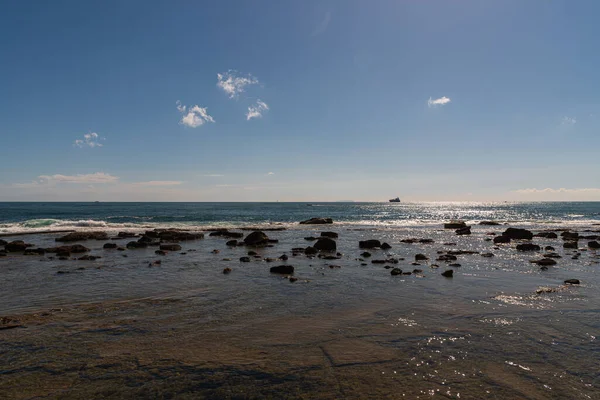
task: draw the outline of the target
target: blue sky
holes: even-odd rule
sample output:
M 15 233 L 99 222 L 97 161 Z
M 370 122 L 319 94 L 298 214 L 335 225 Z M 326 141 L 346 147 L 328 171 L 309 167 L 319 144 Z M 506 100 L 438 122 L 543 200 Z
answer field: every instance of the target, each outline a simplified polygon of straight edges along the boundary
M 431 1 L 361 0 L 317 1 L 105 1 L 3 2 L 0 6 L 0 135 L 2 142 L 0 200 L 247 201 L 333 201 L 342 199 L 381 201 L 398 196 L 405 200 L 600 200 L 600 138 L 600 56 L 597 24 L 600 2 L 496 0 Z

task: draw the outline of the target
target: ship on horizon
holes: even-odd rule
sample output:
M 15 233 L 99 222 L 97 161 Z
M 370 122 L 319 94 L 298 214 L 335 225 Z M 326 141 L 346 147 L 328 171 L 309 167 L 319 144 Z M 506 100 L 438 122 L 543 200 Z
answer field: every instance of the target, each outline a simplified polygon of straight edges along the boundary
M 401 201 L 399 197 L 395 197 L 397 198 L 390 199 L 389 202 L 398 203 L 402 202 Z

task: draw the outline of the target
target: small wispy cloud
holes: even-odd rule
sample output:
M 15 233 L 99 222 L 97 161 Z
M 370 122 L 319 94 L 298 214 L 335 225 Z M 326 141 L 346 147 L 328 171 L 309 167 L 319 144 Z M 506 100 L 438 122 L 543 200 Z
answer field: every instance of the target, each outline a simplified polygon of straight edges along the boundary
M 570 126 L 575 125 L 577 122 L 576 118 L 567 116 L 564 116 L 561 120 L 561 125 L 565 125 Z
M 317 36 L 325 32 L 327 29 L 330 23 L 331 19 L 331 12 L 327 11 L 329 12 L 326 12 L 323 18 L 315 28 L 312 33 L 311 36 Z
M 263 115 L 263 113 L 269 110 L 269 106 L 264 102 L 262 100 L 258 99 L 254 105 L 248 107 L 248 111 L 246 115 L 247 120 L 249 120 L 253 118 L 261 118 Z
M 144 182 L 139 182 L 133 183 L 133 185 L 140 186 L 173 186 L 180 185 L 184 182 L 180 181 L 146 181 Z
M 93 132 L 90 133 L 86 134 L 83 135 L 83 139 L 76 139 L 73 145 L 80 148 L 87 147 L 93 148 L 96 147 L 102 147 L 103 145 L 98 141 L 102 139 L 97 133 Z
M 250 74 L 244 76 L 239 74 L 236 70 L 230 70 L 224 73 L 218 73 L 217 76 L 218 80 L 216 85 L 220 88 L 232 99 L 238 98 L 239 94 L 245 91 L 246 86 L 257 84 L 259 83 L 258 79 Z
M 195 128 L 203 125 L 207 122 L 211 122 L 214 123 L 215 121 L 212 116 L 208 114 L 206 106 L 203 108 L 196 105 L 189 107 L 182 105 L 180 101 L 176 101 L 177 109 L 183 115 L 180 121 L 180 124 L 193 128 Z
M 427 102 L 428 106 L 429 107 L 433 107 L 445 105 L 451 102 L 451 99 L 445 96 L 442 97 L 437 99 L 433 99 L 430 97 Z
M 268 172 L 267 175 L 273 175 L 276 173 L 272 172 Z

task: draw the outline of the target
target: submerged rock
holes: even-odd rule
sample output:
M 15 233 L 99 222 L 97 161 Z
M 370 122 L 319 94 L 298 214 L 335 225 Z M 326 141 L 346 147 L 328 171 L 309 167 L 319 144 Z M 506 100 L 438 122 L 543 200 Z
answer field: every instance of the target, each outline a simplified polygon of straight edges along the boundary
M 400 275 L 404 272 L 399 268 L 394 268 L 392 270 L 391 268 L 390 274 L 393 276 Z
M 160 250 L 167 251 L 178 251 L 182 250 L 182 247 L 178 244 L 161 244 L 160 246 Z
M 127 243 L 126 247 L 130 249 L 139 249 L 146 248 L 148 247 L 148 243 L 144 242 L 134 241 L 130 241 L 132 242 Z
M 493 221 L 480 221 L 479 224 L 480 225 L 496 226 L 501 225 L 499 222 Z
M 103 246 L 104 249 L 116 249 L 118 247 L 116 243 L 105 243 Z
M 540 246 L 535 244 L 529 243 L 521 243 L 523 244 L 518 244 L 516 247 L 517 250 L 522 251 L 537 251 L 541 250 Z
M 457 229 L 455 232 L 458 235 L 471 235 L 471 227 L 469 226 L 466 227 Z
M 5 250 L 8 252 L 21 252 L 25 251 L 28 247 L 32 247 L 33 245 L 32 244 L 28 244 L 21 240 L 17 240 L 5 244 Z
M 452 270 L 447 270 L 441 273 L 442 276 L 450 278 L 454 276 L 453 275 L 454 271 Z
M 574 241 L 565 241 L 563 244 L 563 246 L 566 250 L 566 248 L 573 249 L 577 249 L 578 247 L 578 242 Z
M 73 232 L 64 236 L 54 239 L 58 242 L 67 242 L 84 241 L 89 239 L 104 240 L 108 240 L 108 234 L 105 232 Z
M 338 233 L 329 231 L 324 231 L 326 232 L 321 232 L 321 237 L 325 237 L 334 239 L 339 237 Z
M 221 237 L 233 239 L 233 238 L 237 239 L 241 238 L 245 235 L 244 234 L 240 232 L 231 232 L 227 230 L 219 230 L 209 233 L 209 236 L 212 236 Z
M 322 237 L 324 238 L 320 238 L 314 245 L 314 248 L 321 251 L 336 251 L 337 247 L 337 245 L 335 241 L 334 240 L 327 237 Z
M 529 262 L 542 266 L 547 266 L 556 265 L 557 263 L 556 261 L 550 258 L 542 258 L 544 259 L 536 260 L 532 260 Z
M 531 240 L 533 237 L 533 233 L 530 231 L 525 229 L 515 228 L 509 228 L 505 230 L 502 235 L 507 237 L 511 239 L 520 240 Z
M 246 245 L 255 246 L 264 245 L 268 243 L 269 239 L 265 233 L 261 231 L 255 231 L 251 233 L 245 238 L 244 237 L 244 242 Z
M 334 221 L 330 218 L 327 218 L 316 217 L 303 221 L 301 221 L 300 224 L 332 224 L 333 222 Z
M 421 261 L 430 259 L 425 255 L 420 253 L 415 255 L 415 261 Z
M 461 220 L 451 220 L 451 221 L 444 224 L 444 229 L 457 229 L 466 228 L 467 226 L 465 222 Z
M 223 274 L 228 274 L 232 272 L 232 269 L 228 267 L 226 267 L 225 269 L 224 267 Z
M 380 248 L 383 250 L 387 250 L 391 249 L 391 245 L 389 245 L 389 244 L 385 242 L 381 244 Z
M 359 248 L 366 249 L 380 248 L 381 247 L 381 243 L 379 240 L 371 239 L 370 240 L 360 241 L 359 242 Z
M 499 236 L 497 236 L 493 238 L 493 242 L 496 244 L 500 244 L 509 243 L 511 242 L 511 238 L 507 236 L 503 235 Z
M 289 265 L 282 265 L 278 266 L 275 266 L 270 268 L 270 272 L 272 273 L 283 274 L 289 275 L 294 273 L 294 267 Z
M 568 279 L 564 281 L 565 284 L 578 285 L 580 284 L 580 281 L 577 279 Z

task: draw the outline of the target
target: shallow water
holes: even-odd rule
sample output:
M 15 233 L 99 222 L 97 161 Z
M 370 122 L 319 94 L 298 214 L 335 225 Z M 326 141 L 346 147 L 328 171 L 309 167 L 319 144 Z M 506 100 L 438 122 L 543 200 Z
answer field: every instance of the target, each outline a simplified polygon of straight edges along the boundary
M 184 254 L 154 255 L 155 248 L 124 251 L 102 250 L 103 241 L 84 241 L 97 261 L 50 260 L 42 256 L 11 255 L 0 258 L 0 314 L 21 322 L 25 327 L 0 331 L 0 389 L 11 398 L 26 398 L 43 395 L 55 398 L 123 397 L 236 398 L 425 398 L 600 399 L 600 277 L 600 252 L 584 249 L 586 241 L 580 241 L 580 259 L 572 259 L 575 250 L 562 249 L 562 239 L 533 238 L 534 244 L 554 246 L 561 257 L 556 265 L 543 272 L 528 260 L 541 257 L 539 252 L 516 252 L 514 244 L 493 247 L 486 233 L 503 231 L 506 226 L 474 226 L 471 236 L 459 236 L 437 225 L 379 227 L 341 223 L 330 226 L 296 226 L 284 231 L 266 232 L 280 243 L 257 251 L 262 258 L 244 264 L 238 261 L 249 249 L 225 247 L 226 239 L 206 236 L 203 240 L 182 243 Z M 323 230 L 339 232 L 338 249 L 343 255 L 338 261 L 291 255 L 291 248 L 308 246 L 305 236 L 317 236 Z M 268 272 L 269 267 L 283 262 L 266 263 L 264 257 L 277 257 L 285 253 L 291 256 L 287 263 L 295 267 L 296 283 Z M 434 261 L 441 250 L 464 250 L 495 253 L 491 259 L 475 254 L 458 256 L 459 267 L 448 267 L 448 263 Z M 359 240 L 376 238 L 391 244 L 391 251 L 370 250 L 373 256 L 360 261 Z M 405 258 L 393 266 L 409 272 L 418 267 L 424 273 L 396 276 L 371 259 Z M 54 246 L 56 235 L 31 235 L 18 238 L 42 247 Z M 552 224 L 521 223 L 535 230 L 563 227 L 565 220 Z M 399 241 L 410 237 L 435 239 L 433 244 L 407 244 Z M 419 266 L 411 265 L 417 252 L 425 254 L 431 259 Z M 579 223 L 579 232 L 599 229 L 593 223 Z M 568 278 L 581 279 L 581 285 L 563 286 Z M 439 275 L 448 268 L 456 272 L 450 280 Z M 535 293 L 542 286 L 556 291 Z M 221 273 L 226 266 L 233 269 L 229 276 Z M 160 258 L 160 266 L 149 264 Z

